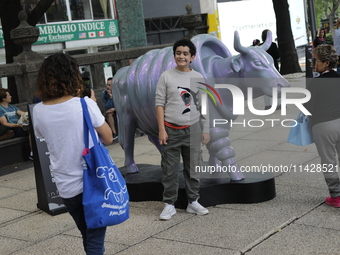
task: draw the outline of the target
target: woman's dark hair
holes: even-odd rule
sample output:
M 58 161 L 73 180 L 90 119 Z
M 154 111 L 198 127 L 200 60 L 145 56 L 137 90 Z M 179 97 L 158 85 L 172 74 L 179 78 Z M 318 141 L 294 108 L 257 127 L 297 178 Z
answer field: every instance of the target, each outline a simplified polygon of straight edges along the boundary
M 7 91 L 9 94 L 9 90 L 7 89 L 1 88 L 0 91 L 0 104 L 7 96 Z
M 267 37 L 267 32 L 271 30 L 268 29 L 266 29 L 262 31 L 261 38 L 263 42 L 265 42 Z
M 44 60 L 42 65 L 39 71 L 37 81 L 37 90 L 36 94 L 42 101 L 46 101 L 52 99 L 59 98 L 66 95 L 80 96 L 83 92 L 83 81 L 80 72 L 79 67 L 75 59 L 63 53 L 57 53 L 50 56 Z
M 173 46 L 173 54 L 175 55 L 177 47 L 181 46 L 185 46 L 189 47 L 190 52 L 191 56 L 195 56 L 196 54 L 196 48 L 194 44 L 189 40 L 185 39 L 181 39 L 181 40 L 176 41 Z
M 312 50 L 313 55 L 319 56 L 317 57 L 323 62 L 329 61 L 329 69 L 333 69 L 336 65 L 338 61 L 338 55 L 333 45 L 326 44 L 323 44 L 319 45 L 315 48 Z
M 326 38 L 326 29 L 324 28 L 319 28 L 316 33 L 316 37 L 319 37 L 319 39 L 321 35 L 321 31 L 325 32 L 324 33 L 322 38 Z
M 260 44 L 260 40 L 258 39 L 254 39 L 252 45 L 252 46 L 256 46 Z

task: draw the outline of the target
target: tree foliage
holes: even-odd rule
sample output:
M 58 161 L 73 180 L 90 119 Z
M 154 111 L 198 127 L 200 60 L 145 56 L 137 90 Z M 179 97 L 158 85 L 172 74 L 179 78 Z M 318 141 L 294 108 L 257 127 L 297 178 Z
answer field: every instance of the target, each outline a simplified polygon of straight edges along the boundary
M 295 46 L 295 44 L 291 27 L 289 7 L 287 0 L 272 0 L 275 14 L 276 18 L 276 25 L 278 42 L 281 62 L 281 68 L 280 70 L 281 74 L 287 74 L 291 73 L 302 72 L 301 68 L 299 64 L 298 57 Z
M 340 0 L 315 0 L 314 4 L 316 20 L 317 27 L 321 27 L 321 19 L 328 19 L 329 21 L 330 32 L 334 35 L 334 26 L 333 26 L 335 19 L 339 16 L 339 12 L 338 9 L 340 4 Z

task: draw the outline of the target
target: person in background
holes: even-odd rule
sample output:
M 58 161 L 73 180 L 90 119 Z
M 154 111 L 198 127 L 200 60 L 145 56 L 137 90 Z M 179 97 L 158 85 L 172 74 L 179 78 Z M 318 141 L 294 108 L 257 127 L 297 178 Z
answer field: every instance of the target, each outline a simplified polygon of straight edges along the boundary
M 44 60 L 38 74 L 37 83 L 37 96 L 43 101 L 33 106 L 33 125 L 36 136 L 44 138 L 46 142 L 50 157 L 51 170 L 60 196 L 82 235 L 84 249 L 87 255 L 100 255 L 104 254 L 104 243 L 106 231 L 106 227 L 93 229 L 87 229 L 82 202 L 83 186 L 83 167 L 84 161 L 82 155 L 84 144 L 83 112 L 80 97 L 83 92 L 83 81 L 76 60 L 70 56 L 62 53 L 58 53 L 50 56 Z M 89 111 L 90 117 L 94 127 L 103 143 L 107 145 L 112 143 L 113 139 L 111 130 L 95 101 L 85 96 L 85 98 Z
M 199 111 L 200 93 L 196 87 L 196 91 L 190 88 L 190 79 L 199 78 L 203 79 L 203 76 L 189 67 L 190 63 L 194 60 L 196 52 L 195 45 L 189 40 L 178 40 L 173 47 L 173 51 L 176 67 L 168 70 L 162 73 L 156 87 L 156 95 L 155 102 L 157 119 L 159 131 L 159 140 L 162 147 L 162 157 L 161 164 L 164 175 L 162 182 L 164 188 L 163 199 L 165 206 L 160 216 L 160 220 L 169 220 L 176 212 L 174 205 L 177 200 L 178 194 L 178 177 L 180 165 L 180 157 L 182 154 L 183 162 L 183 171 L 188 202 L 187 212 L 199 215 L 205 215 L 210 212 L 198 202 L 200 182 L 199 179 L 199 173 L 195 172 L 195 166 L 200 164 L 200 155 L 201 142 L 204 146 L 210 141 L 209 128 L 209 122 L 206 118 L 202 118 Z
M 338 55 L 334 47 L 331 45 L 324 44 L 317 47 L 312 50 L 312 63 L 313 71 L 317 72 L 321 75 L 311 80 L 307 87 L 311 94 L 311 98 L 308 102 L 304 104 L 305 108 L 312 114 L 311 118 L 312 124 L 312 134 L 319 155 L 321 159 L 320 169 L 323 173 L 326 183 L 328 187 L 330 196 L 326 197 L 326 203 L 334 207 L 340 207 L 340 180 L 338 174 L 338 160 L 340 160 L 340 102 L 339 98 L 340 92 L 340 74 L 333 70 L 337 63 L 338 59 Z
M 19 117 L 27 118 L 28 114 L 27 112 L 22 111 L 17 107 L 15 105 L 11 105 L 12 96 L 11 96 L 9 91 L 10 90 L 1 88 L 0 91 L 0 124 L 11 129 L 14 133 L 12 137 L 24 137 L 28 135 L 31 152 L 30 150 L 29 159 L 33 161 L 33 155 L 31 143 L 31 137 L 29 134 L 28 125 L 24 126 L 23 124 L 19 124 L 18 121 L 19 121 Z
M 9 128 L 4 126 L 0 124 L 0 141 L 7 140 L 13 137 L 14 135 L 14 131 L 10 129 Z
M 280 57 L 279 49 L 278 48 L 276 43 L 274 42 L 272 42 L 270 47 L 267 51 L 268 54 L 272 56 L 274 63 L 275 68 L 279 71 L 278 60 Z M 262 36 L 261 34 L 262 41 L 261 45 L 266 41 L 267 37 L 267 32 L 271 30 L 266 29 L 262 31 Z
M 315 48 L 319 45 L 326 44 L 325 39 L 326 33 L 325 29 L 321 28 L 320 27 L 317 31 L 316 36 L 313 41 L 313 48 Z
M 260 40 L 258 39 L 254 39 L 252 43 L 252 46 L 259 46 L 260 44 Z
M 339 17 L 336 21 L 336 23 L 337 29 L 335 30 L 334 39 L 334 46 L 338 55 L 340 55 L 340 27 L 339 29 L 340 25 L 340 19 Z M 340 64 L 338 59 L 337 68 L 337 72 L 340 73 Z
M 267 52 L 273 59 L 275 68 L 279 71 L 279 68 L 278 61 L 280 57 L 280 54 L 277 46 L 275 42 L 272 42 L 270 47 L 267 51 Z M 267 110 L 271 108 L 271 97 L 264 95 L 265 110 Z M 262 31 L 261 39 L 262 37 L 262 42 L 261 46 L 266 40 L 267 36 L 267 32 L 271 30 L 266 29 Z M 281 109 L 280 98 L 278 101 L 278 105 L 276 109 L 276 110 L 280 110 Z
M 113 98 L 112 89 L 111 84 L 112 86 L 112 77 L 111 77 L 107 79 L 106 89 L 102 91 L 102 100 L 104 104 L 106 110 L 105 115 L 106 120 L 108 123 L 111 129 L 113 134 L 114 140 L 117 139 L 117 132 L 115 126 L 114 116 L 116 113 Z

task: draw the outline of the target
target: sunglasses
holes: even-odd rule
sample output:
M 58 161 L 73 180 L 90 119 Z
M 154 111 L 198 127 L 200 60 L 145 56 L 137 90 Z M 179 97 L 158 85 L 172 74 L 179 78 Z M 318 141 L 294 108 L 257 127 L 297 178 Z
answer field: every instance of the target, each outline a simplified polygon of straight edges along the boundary
M 314 65 L 319 61 L 321 61 L 314 58 L 312 58 L 312 65 Z

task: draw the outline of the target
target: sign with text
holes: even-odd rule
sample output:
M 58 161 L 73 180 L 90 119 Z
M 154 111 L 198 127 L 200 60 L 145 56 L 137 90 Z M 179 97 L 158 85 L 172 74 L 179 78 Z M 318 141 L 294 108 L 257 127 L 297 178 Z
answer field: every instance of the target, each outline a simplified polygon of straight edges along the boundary
M 37 205 L 39 209 L 40 209 L 52 215 L 56 215 L 67 211 L 66 207 L 64 206 L 62 198 L 60 197 L 56 186 L 51 168 L 49 154 L 45 140 L 43 138 L 39 138 L 35 136 L 33 126 L 33 110 L 34 104 L 28 105 L 28 110 L 30 122 L 30 127 L 32 140 L 32 144 L 34 159 L 34 168 L 38 201 Z
M 118 24 L 118 20 L 103 20 L 99 21 L 81 22 L 50 24 L 42 25 L 36 24 L 39 29 L 40 33 L 38 40 L 35 44 L 55 43 L 62 42 L 78 40 L 92 39 L 112 37 L 116 37 L 119 36 Z M 2 29 L 0 29 L 0 47 L 4 47 L 4 42 L 3 33 Z
M 272 37 L 273 43 L 277 37 L 276 24 L 276 18 L 273 6 L 272 0 L 251 0 L 249 1 L 235 1 L 219 2 L 218 6 L 220 27 L 221 39 L 233 55 L 238 54 L 233 45 L 234 31 L 238 31 L 239 33 L 241 44 L 244 46 L 251 46 L 254 39 L 258 39 L 261 41 L 261 35 L 263 30 L 268 29 L 272 32 Z M 304 0 L 287 0 L 289 7 L 291 28 L 296 48 L 307 44 L 307 37 L 305 17 Z M 259 7 L 264 15 L 260 15 L 255 10 L 259 9 Z M 242 14 L 241 16 L 238 10 L 242 10 Z

